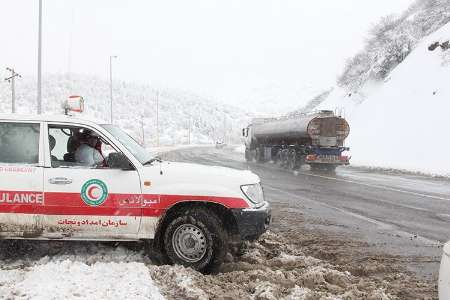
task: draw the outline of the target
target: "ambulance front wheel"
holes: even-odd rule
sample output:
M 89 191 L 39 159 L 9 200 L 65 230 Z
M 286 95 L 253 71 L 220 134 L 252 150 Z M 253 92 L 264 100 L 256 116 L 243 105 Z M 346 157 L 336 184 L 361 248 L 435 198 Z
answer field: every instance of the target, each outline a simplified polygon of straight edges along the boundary
M 174 264 L 179 264 L 207 273 L 214 272 L 222 263 L 227 252 L 227 234 L 219 218 L 211 211 L 200 208 L 195 208 L 191 209 L 187 209 L 180 215 L 171 220 L 164 234 L 164 245 L 166 253 L 170 261 Z

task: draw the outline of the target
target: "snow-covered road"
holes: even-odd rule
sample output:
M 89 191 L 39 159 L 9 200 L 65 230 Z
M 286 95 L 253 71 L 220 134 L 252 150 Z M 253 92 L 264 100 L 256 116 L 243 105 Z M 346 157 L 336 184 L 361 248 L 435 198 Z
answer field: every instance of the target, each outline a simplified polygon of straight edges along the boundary
M 339 244 L 334 251 L 327 249 L 330 245 L 317 245 L 317 251 L 326 253 L 332 257 L 341 255 L 355 255 L 352 249 L 357 247 L 365 258 L 357 256 L 362 260 L 380 253 L 384 254 L 375 258 L 380 261 L 394 261 L 417 276 L 435 283 L 438 273 L 442 243 L 450 239 L 450 233 L 448 229 L 450 225 L 450 182 L 448 178 L 433 178 L 420 175 L 378 171 L 360 168 L 338 168 L 336 174 L 311 173 L 307 167 L 294 172 L 285 170 L 271 163 L 264 164 L 246 163 L 241 149 L 231 148 L 221 150 L 204 148 L 175 151 L 166 155 L 170 160 L 191 161 L 204 164 L 226 166 L 241 169 L 250 169 L 261 177 L 265 190 L 267 199 L 272 203 L 274 222 L 271 229 L 281 234 L 298 230 L 299 235 L 311 230 L 313 237 L 323 232 L 343 240 L 332 244 Z
M 262 178 L 268 200 L 272 203 L 274 220 L 270 231 L 257 242 L 250 244 L 246 253 L 240 257 L 229 256 L 217 275 L 206 275 L 178 266 L 157 266 L 146 254 L 144 244 L 130 243 L 15 241 L 0 241 L 0 299 L 73 299 L 77 298 L 110 299 L 356 299 L 436 299 L 436 272 L 438 267 L 441 241 L 449 238 L 448 225 L 450 185 L 448 180 L 425 178 L 420 176 L 387 174 L 351 169 L 339 169 L 335 175 L 311 173 L 305 168 L 294 173 L 280 169 L 272 164 L 261 165 L 245 163 L 241 154 L 232 148 L 218 149 L 211 147 L 176 149 L 166 154 L 170 159 L 239 168 L 250 168 Z

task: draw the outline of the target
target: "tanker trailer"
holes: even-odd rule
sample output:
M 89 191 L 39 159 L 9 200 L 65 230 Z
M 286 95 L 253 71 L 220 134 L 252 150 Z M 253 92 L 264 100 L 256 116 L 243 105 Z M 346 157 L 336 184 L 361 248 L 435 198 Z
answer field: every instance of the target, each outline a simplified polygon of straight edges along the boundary
M 315 113 L 300 115 L 292 117 L 272 118 L 261 118 L 253 119 L 251 123 L 248 127 L 243 129 L 242 133 L 245 139 L 245 156 L 247 161 L 255 161 L 259 162 L 274 161 L 284 167 L 291 169 L 297 169 L 303 164 L 309 164 L 312 170 L 318 169 L 331 171 L 340 165 L 349 165 L 349 157 L 341 154 L 350 149 L 344 146 L 344 140 L 348 137 L 350 128 L 347 122 L 344 118 L 335 115 L 333 111 L 320 111 Z

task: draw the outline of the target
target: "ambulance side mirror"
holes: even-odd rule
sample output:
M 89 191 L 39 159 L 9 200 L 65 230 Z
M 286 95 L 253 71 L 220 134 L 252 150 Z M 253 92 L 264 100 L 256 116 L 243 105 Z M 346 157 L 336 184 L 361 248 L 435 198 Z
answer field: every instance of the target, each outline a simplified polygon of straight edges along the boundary
M 109 168 L 127 170 L 134 170 L 134 168 L 131 164 L 128 159 L 123 153 L 113 152 L 108 155 L 107 163 Z

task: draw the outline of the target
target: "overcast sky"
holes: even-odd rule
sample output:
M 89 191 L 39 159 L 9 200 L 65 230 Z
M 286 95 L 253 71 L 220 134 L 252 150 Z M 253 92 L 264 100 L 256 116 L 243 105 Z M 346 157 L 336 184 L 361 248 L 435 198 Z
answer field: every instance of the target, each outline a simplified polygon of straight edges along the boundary
M 296 98 L 303 89 L 319 90 L 332 84 L 343 66 L 345 59 L 361 48 L 367 29 L 383 15 L 400 12 L 410 4 L 412 0 L 255 0 L 144 0 L 140 1 L 98 0 L 43 0 L 44 25 L 43 30 L 43 73 L 72 72 L 108 78 L 109 55 L 119 56 L 114 62 L 114 74 L 116 78 L 184 89 L 236 103 L 265 95 L 289 95 Z M 0 2 L 0 66 L 2 75 L 5 67 L 11 66 L 26 76 L 36 76 L 38 0 L 15 0 Z

